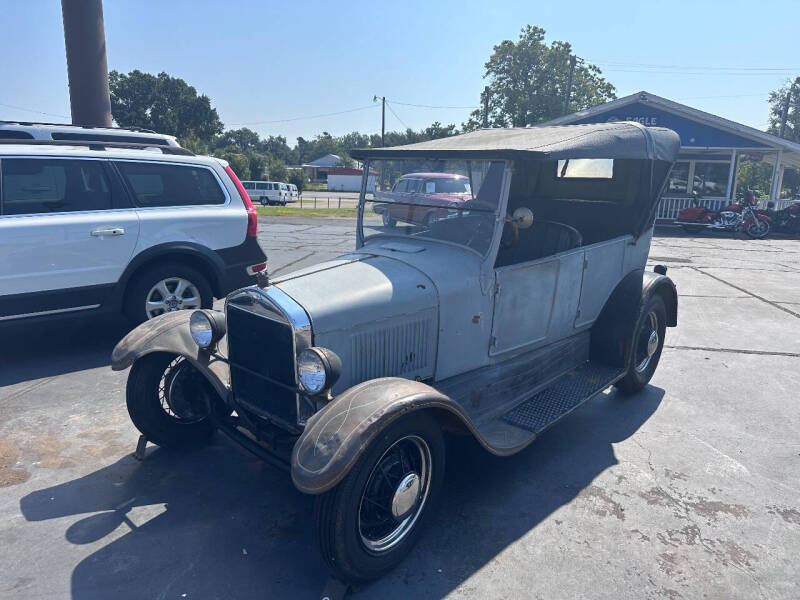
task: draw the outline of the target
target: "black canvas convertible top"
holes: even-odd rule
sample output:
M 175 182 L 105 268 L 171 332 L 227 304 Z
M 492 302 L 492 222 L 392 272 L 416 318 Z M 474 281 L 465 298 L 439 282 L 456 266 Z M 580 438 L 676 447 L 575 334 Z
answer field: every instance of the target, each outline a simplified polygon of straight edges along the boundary
M 460 158 L 557 159 L 574 158 L 602 158 L 639 159 L 674 162 L 680 146 L 680 139 L 677 133 L 667 128 L 645 127 L 635 122 L 613 122 L 596 124 L 496 129 L 482 129 L 460 135 L 407 145 L 381 148 L 360 148 L 351 150 L 351 156 L 356 159 L 427 158 L 455 159 Z

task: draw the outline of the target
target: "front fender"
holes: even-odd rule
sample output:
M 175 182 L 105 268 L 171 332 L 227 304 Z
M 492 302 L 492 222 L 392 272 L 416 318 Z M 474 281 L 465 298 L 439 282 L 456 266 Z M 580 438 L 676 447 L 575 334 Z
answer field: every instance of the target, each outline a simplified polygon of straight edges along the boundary
M 321 494 L 331 489 L 343 479 L 370 443 L 380 432 L 397 419 L 413 411 L 424 409 L 442 409 L 454 414 L 465 423 L 470 422 L 456 403 L 433 388 L 421 382 L 399 378 L 380 378 L 356 385 L 338 396 L 309 420 L 303 433 L 294 445 L 291 462 L 291 473 L 294 484 L 300 491 L 310 494 Z
M 183 310 L 163 314 L 153 319 L 146 321 L 135 328 L 119 341 L 112 352 L 111 368 L 116 371 L 123 370 L 131 366 L 136 360 L 148 354 L 160 352 L 174 354 L 186 358 L 207 378 L 222 398 L 227 397 L 228 387 L 226 383 L 229 379 L 229 369 L 226 363 L 217 359 L 211 352 L 198 347 L 191 336 L 189 325 L 189 320 L 193 311 Z

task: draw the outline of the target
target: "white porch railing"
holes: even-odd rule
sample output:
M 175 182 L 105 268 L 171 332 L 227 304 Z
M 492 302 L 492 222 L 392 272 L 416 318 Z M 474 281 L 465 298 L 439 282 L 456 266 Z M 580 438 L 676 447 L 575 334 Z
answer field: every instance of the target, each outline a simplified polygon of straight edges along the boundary
M 722 198 L 700 198 L 696 200 L 690 197 L 662 197 L 656 217 L 658 222 L 669 222 L 674 221 L 677 217 L 679 211 L 691 206 L 696 202 L 698 206 L 705 206 L 712 210 L 719 210 L 728 204 L 729 200 Z M 793 201 L 790 199 L 783 199 L 775 202 L 775 210 L 780 210 L 789 205 Z M 768 200 L 764 199 L 759 201 L 759 209 L 766 209 Z

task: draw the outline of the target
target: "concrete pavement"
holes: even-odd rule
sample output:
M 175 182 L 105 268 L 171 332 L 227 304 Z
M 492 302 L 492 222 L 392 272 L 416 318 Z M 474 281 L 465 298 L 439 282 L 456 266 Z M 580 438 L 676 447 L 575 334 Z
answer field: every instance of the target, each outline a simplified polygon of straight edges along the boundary
M 353 593 L 352 598 L 800 598 L 800 457 L 798 395 L 800 384 L 800 241 L 668 236 L 654 238 L 650 262 L 667 264 L 680 292 L 679 327 L 668 331 L 663 357 L 650 387 L 629 399 L 607 391 L 546 432 L 528 450 L 508 459 L 492 458 L 468 440 L 450 440 L 445 492 L 438 516 L 409 558 L 388 577 Z M 177 454 L 154 449 L 142 464 L 130 457 L 137 437 L 124 408 L 125 373 L 114 373 L 107 367 L 110 350 L 125 328 L 115 319 L 83 319 L 5 329 L 0 364 L 0 597 L 16 599 L 53 598 L 316 598 L 327 576 L 313 544 L 312 500 L 295 491 L 288 479 L 217 435 L 209 446 Z M 260 238 L 276 275 L 338 255 L 355 247 L 352 221 L 277 219 L 261 223 Z

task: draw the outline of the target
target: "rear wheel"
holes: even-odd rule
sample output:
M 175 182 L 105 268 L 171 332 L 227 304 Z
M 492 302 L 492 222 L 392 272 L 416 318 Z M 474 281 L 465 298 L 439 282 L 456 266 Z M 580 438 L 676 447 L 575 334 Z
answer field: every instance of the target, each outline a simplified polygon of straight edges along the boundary
M 657 294 L 651 297 L 642 307 L 633 334 L 631 351 L 626 374 L 614 386 L 622 392 L 630 394 L 638 392 L 646 386 L 652 377 L 658 364 L 663 347 L 666 328 L 666 308 L 663 298 Z
M 400 563 L 414 545 L 434 510 L 440 494 L 444 471 L 445 453 L 443 437 L 437 422 L 431 415 L 421 413 L 401 419 L 377 436 L 341 483 L 317 499 L 316 512 L 317 535 L 322 556 L 334 573 L 342 580 L 354 583 L 368 581 L 379 577 Z
M 388 210 L 387 210 L 382 213 L 382 222 L 385 227 L 396 227 L 396 219 L 392 218 Z
M 137 275 L 126 291 L 125 314 L 136 324 L 168 312 L 185 309 L 211 308 L 213 300 L 213 293 L 207 278 L 194 268 L 178 263 L 168 263 L 151 267 Z
M 136 427 L 147 439 L 160 446 L 168 448 L 180 448 L 200 443 L 206 440 L 214 430 L 210 417 L 213 389 L 205 378 L 186 359 L 165 353 L 153 353 L 138 359 L 132 367 L 127 381 L 126 396 L 127 408 L 132 421 Z
M 766 221 L 758 219 L 750 222 L 745 229 L 745 233 L 750 237 L 754 239 L 760 239 L 766 237 L 770 229 L 770 224 Z

